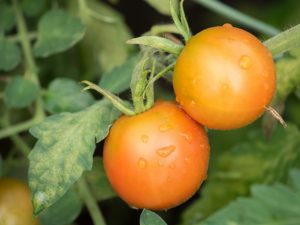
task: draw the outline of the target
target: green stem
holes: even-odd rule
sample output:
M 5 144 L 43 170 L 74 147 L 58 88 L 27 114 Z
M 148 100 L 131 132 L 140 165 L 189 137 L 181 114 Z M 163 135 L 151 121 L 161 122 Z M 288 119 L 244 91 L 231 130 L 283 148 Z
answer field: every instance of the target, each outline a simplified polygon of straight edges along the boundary
M 23 50 L 26 63 L 26 68 L 28 71 L 28 76 L 37 84 L 39 84 L 38 78 L 36 72 L 37 74 L 37 67 L 33 56 L 31 47 L 28 35 L 28 32 L 22 12 L 18 3 L 18 0 L 12 0 L 13 6 L 15 12 L 17 24 L 17 28 L 19 33 L 20 42 Z
M 84 201 L 87 208 L 90 214 L 93 221 L 94 225 L 104 225 L 106 224 L 104 220 L 103 216 L 98 206 L 96 201 L 91 192 L 83 176 L 78 182 L 78 186 L 79 192 Z
M 273 55 L 275 55 L 283 53 L 286 51 L 290 50 L 290 49 L 295 47 L 300 46 L 300 24 L 297 25 L 271 38 L 264 42 L 265 45 Z
M 87 90 L 92 89 L 103 95 L 105 97 L 110 100 L 113 105 L 120 111 L 125 114 L 131 116 L 131 115 L 135 115 L 135 112 L 130 109 L 126 106 L 125 105 L 122 100 L 113 94 L 108 91 L 103 89 L 97 85 L 92 83 L 92 82 L 87 81 L 81 81 L 88 86 L 84 88 L 83 91 Z
M 7 39 L 12 42 L 20 42 L 21 40 L 20 36 L 18 35 L 11 35 L 13 36 L 8 36 Z M 32 41 L 37 39 L 37 33 L 35 32 L 31 32 L 27 33 L 27 34 L 29 41 Z
M 20 123 L 16 125 L 11 126 L 4 129 L 0 130 L 0 139 L 2 139 L 9 136 L 14 135 L 16 134 L 27 130 L 38 122 L 40 122 L 35 118 L 37 117 L 33 117 L 33 118 L 27 121 Z
M 221 2 L 214 0 L 193 0 L 196 2 L 209 9 L 226 17 L 236 22 L 237 22 L 254 29 L 267 35 L 272 36 L 276 35 L 281 32 L 281 31 L 276 28 L 249 16 L 242 13 L 237 10 L 230 7 Z

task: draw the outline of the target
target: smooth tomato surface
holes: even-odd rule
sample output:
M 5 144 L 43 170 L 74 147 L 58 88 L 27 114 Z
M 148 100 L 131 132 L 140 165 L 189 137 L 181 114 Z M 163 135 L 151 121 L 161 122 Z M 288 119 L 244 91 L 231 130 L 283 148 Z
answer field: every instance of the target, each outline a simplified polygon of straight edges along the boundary
M 38 221 L 33 217 L 33 210 L 31 202 L 31 197 L 29 189 L 27 185 L 21 181 L 14 179 L 2 178 L 4 179 L 0 179 L 0 225 L 39 225 Z
M 190 39 L 178 58 L 175 67 L 173 79 L 173 84 L 177 100 L 188 114 L 198 122 L 212 129 L 232 129 L 241 127 L 250 123 L 256 119 L 264 112 L 265 108 L 270 102 L 274 93 L 276 80 L 274 63 L 271 55 L 263 44 L 255 37 L 251 34 L 241 29 L 233 27 L 228 23 L 223 26 L 213 27 L 202 31 Z
M 209 145 L 207 136 L 202 127 L 194 121 L 180 108 L 175 103 L 165 102 L 157 102 L 150 110 L 135 116 L 123 116 L 116 121 L 112 127 L 106 140 L 104 148 L 104 166 L 108 177 L 113 187 L 120 197 L 131 206 L 138 208 L 145 208 L 159 210 L 175 207 L 190 198 L 198 189 L 206 177 L 209 158 Z

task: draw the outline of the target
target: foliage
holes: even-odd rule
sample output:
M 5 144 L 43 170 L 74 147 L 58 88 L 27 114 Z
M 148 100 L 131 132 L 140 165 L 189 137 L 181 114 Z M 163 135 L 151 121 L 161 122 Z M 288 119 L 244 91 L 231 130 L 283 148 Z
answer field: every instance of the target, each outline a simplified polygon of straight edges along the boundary
M 16 177 L 27 182 L 31 188 L 34 210 L 42 225 L 56 225 L 79 224 L 77 218 L 90 216 L 95 225 L 105 225 L 105 219 L 110 223 L 124 224 L 128 220 L 128 224 L 153 225 L 179 224 L 186 225 L 235 225 L 270 224 L 285 225 L 298 224 L 300 219 L 300 170 L 300 134 L 299 130 L 300 122 L 300 52 L 299 43 L 300 25 L 292 24 L 299 20 L 300 7 L 293 0 L 279 1 L 263 7 L 255 1 L 245 1 L 226 5 L 224 1 L 208 0 L 181 1 L 173 0 L 144 0 L 138 3 L 116 0 L 70 0 L 66 1 L 34 0 L 1 0 L 0 5 L 0 177 Z M 285 130 L 270 116 L 266 115 L 255 123 L 239 130 L 223 132 L 208 130 L 211 147 L 210 167 L 207 180 L 192 200 L 183 206 L 157 214 L 148 210 L 135 211 L 121 203 L 107 178 L 102 160 L 102 150 L 105 139 L 113 122 L 122 114 L 133 115 L 151 107 L 155 98 L 175 100 L 172 84 L 172 72 L 178 55 L 191 36 L 190 27 L 195 33 L 209 26 L 232 21 L 234 26 L 242 26 L 260 38 L 273 55 L 277 72 L 277 90 L 272 105 L 286 120 L 288 126 Z M 97 93 L 83 90 L 95 89 L 110 100 L 104 99 Z M 141 25 L 141 31 L 135 29 L 136 25 Z M 139 13 L 143 14 L 140 19 L 135 16 Z M 87 80 L 99 84 L 93 86 Z M 87 87 L 79 82 L 85 80 Z M 143 32 L 142 36 L 133 35 Z M 133 7 L 128 14 L 128 7 Z M 136 9 L 135 4 L 142 7 Z M 84 211 L 85 206 L 89 214 Z

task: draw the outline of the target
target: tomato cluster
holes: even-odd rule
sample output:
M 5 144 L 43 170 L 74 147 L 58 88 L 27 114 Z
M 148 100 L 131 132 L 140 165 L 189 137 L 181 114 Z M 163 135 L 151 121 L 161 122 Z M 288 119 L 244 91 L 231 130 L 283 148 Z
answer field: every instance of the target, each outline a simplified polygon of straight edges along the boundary
M 189 40 L 179 56 L 174 69 L 173 84 L 177 100 L 181 106 L 174 103 L 159 101 L 150 110 L 134 116 L 123 116 L 117 120 L 111 129 L 105 143 L 104 150 L 104 166 L 108 177 L 113 187 L 120 197 L 133 207 L 160 210 L 175 207 L 190 198 L 197 190 L 206 177 L 210 150 L 207 135 L 202 125 L 214 129 L 233 129 L 247 125 L 259 117 L 271 101 L 275 88 L 275 71 L 272 56 L 260 41 L 248 32 L 227 24 L 223 26 L 209 28 L 197 34 Z

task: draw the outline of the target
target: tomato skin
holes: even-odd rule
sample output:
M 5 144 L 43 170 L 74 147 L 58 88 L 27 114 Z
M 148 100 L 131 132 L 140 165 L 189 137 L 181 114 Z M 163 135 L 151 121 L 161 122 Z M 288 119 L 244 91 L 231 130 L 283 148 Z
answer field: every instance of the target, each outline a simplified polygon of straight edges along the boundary
M 177 100 L 191 117 L 208 128 L 225 130 L 239 128 L 248 124 L 255 120 L 265 111 L 265 107 L 271 102 L 275 89 L 276 81 L 275 68 L 271 53 L 269 53 L 266 47 L 253 35 L 241 29 L 233 27 L 228 23 L 223 26 L 213 27 L 202 31 L 190 39 L 182 51 L 177 60 L 174 71 L 173 80 L 173 85 Z
M 133 207 L 138 208 L 144 208 L 156 210 L 161 210 L 174 207 L 182 203 L 188 199 L 197 191 L 201 184 L 206 179 L 209 156 L 209 145 L 207 136 L 203 128 L 189 117 L 185 112 L 174 103 L 160 101 L 147 111 L 135 116 L 123 116 L 114 123 L 105 142 L 104 149 L 104 167 L 109 180 L 115 190 L 123 200 Z
M 34 218 L 33 214 L 33 210 L 31 202 L 31 197 L 29 189 L 27 185 L 21 181 L 15 179 L 7 178 L 2 178 L 0 181 L 0 225 L 38 225 L 39 223 L 36 218 Z

